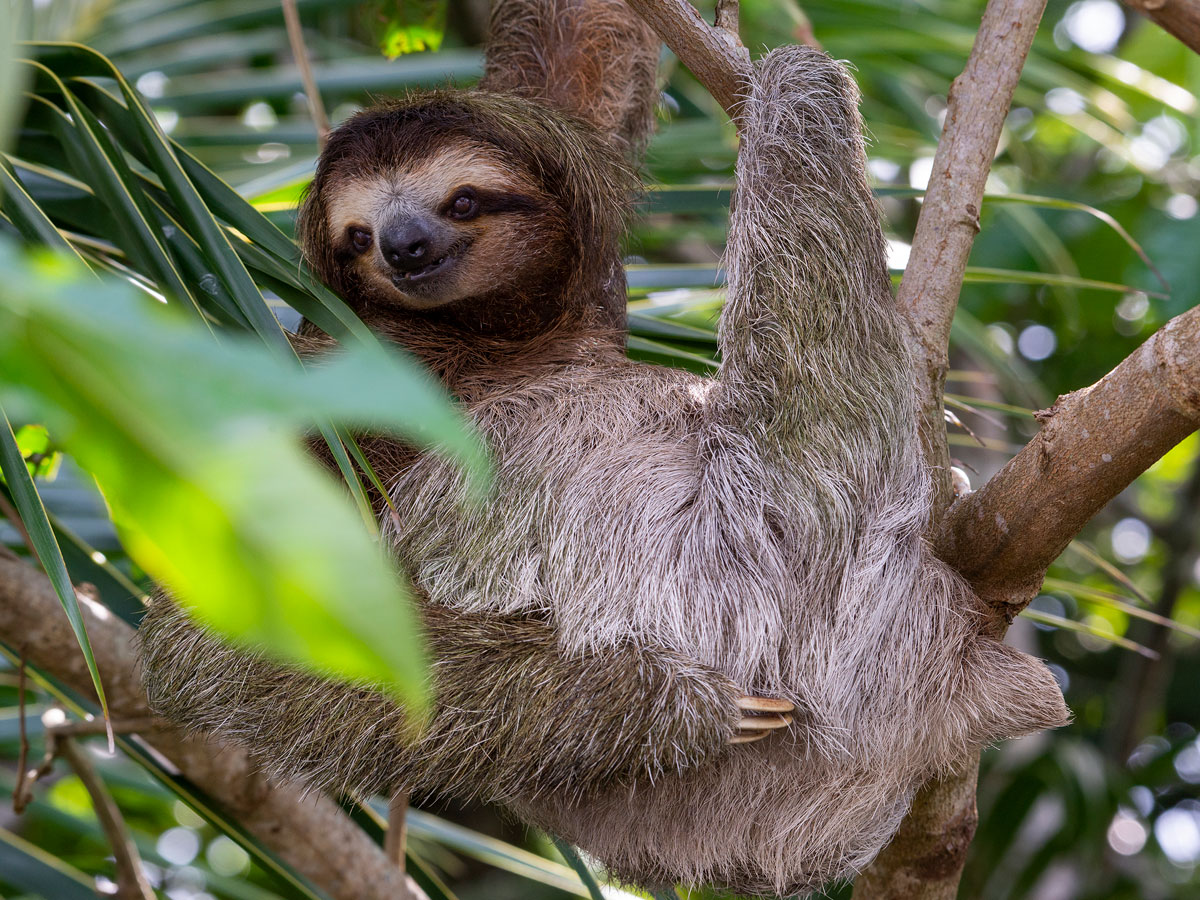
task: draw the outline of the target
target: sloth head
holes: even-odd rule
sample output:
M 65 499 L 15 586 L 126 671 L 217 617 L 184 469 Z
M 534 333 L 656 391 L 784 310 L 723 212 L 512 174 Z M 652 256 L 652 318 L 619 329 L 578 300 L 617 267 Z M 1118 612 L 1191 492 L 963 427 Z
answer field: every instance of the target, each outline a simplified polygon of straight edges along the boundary
M 532 101 L 502 94 L 440 91 L 411 96 L 360 112 L 331 134 L 297 224 L 306 257 L 318 274 L 361 314 L 437 319 L 486 332 L 529 332 L 570 315 L 598 314 L 602 322 L 623 321 L 624 288 L 619 265 L 619 245 L 635 181 L 618 152 L 589 125 Z

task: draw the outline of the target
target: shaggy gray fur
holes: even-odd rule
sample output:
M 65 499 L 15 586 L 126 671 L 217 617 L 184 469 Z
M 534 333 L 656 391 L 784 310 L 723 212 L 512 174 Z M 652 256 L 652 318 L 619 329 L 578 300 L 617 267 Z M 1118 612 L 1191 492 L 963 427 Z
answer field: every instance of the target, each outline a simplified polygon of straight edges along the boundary
M 1067 712 L 1054 681 L 1041 663 L 981 635 L 980 602 L 958 576 L 932 556 L 921 536 L 932 496 L 915 434 L 917 414 L 904 320 L 891 295 L 876 208 L 867 184 L 856 89 L 841 66 L 809 48 L 786 48 L 760 60 L 748 91 L 728 256 L 729 296 L 721 324 L 722 368 L 714 380 L 627 361 L 610 342 L 562 332 L 502 383 L 457 383 L 464 407 L 493 445 L 497 470 L 495 500 L 471 508 L 461 475 L 431 456 L 418 456 L 396 474 L 391 493 L 399 514 L 387 534 L 433 612 L 434 653 L 448 652 L 457 626 L 480 640 L 438 667 L 440 703 L 432 734 L 408 744 L 396 713 L 373 694 L 238 661 L 157 606 L 145 644 L 158 678 L 179 658 L 178 676 L 151 686 L 155 705 L 175 718 L 245 740 L 280 774 L 373 787 L 403 779 L 494 799 L 584 848 L 622 877 L 641 884 L 712 883 L 747 894 L 809 891 L 866 865 L 892 836 L 919 785 L 986 743 L 1063 723 Z M 793 727 L 760 743 L 718 749 L 731 726 L 736 690 L 791 699 L 799 711 Z M 558 647 L 540 641 L 532 654 L 485 622 L 553 625 Z M 523 779 L 513 755 L 529 760 L 529 777 Z

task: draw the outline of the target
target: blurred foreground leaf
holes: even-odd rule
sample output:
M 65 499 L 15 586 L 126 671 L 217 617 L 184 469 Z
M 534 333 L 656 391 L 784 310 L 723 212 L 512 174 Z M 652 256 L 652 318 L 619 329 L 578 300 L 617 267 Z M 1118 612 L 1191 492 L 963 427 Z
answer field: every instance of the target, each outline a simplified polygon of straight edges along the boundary
M 321 671 L 385 686 L 417 706 L 425 703 L 424 654 L 406 590 L 385 553 L 371 539 L 346 496 L 301 447 L 300 433 L 314 421 L 401 433 L 416 444 L 448 453 L 464 464 L 476 485 L 487 466 L 483 450 L 430 377 L 396 353 L 364 345 L 306 372 L 249 338 L 214 339 L 205 327 L 114 282 L 100 282 L 49 256 L 26 263 L 12 248 L 0 245 L 0 266 L 8 275 L 0 288 L 0 387 L 11 410 L 46 422 L 54 435 L 98 480 L 129 554 L 212 626 L 241 642 L 262 647 L 273 656 Z

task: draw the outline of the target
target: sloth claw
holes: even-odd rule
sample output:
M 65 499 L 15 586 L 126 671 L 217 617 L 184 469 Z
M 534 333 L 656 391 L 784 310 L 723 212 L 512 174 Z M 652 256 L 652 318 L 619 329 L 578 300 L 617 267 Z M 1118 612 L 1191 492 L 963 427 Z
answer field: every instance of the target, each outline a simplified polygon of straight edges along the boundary
M 794 706 L 791 702 L 781 699 L 746 695 L 738 698 L 737 703 L 738 708 L 745 711 L 771 713 L 788 713 L 794 711 Z
M 754 742 L 761 740 L 767 736 L 769 732 L 764 732 L 753 734 L 736 734 L 729 738 L 728 744 L 744 744 Z
M 788 727 L 794 719 L 789 713 L 794 712 L 794 705 L 786 700 L 745 695 L 739 698 L 737 704 L 739 709 L 749 714 L 739 719 L 735 726 L 735 732 L 729 739 L 729 744 L 741 744 L 754 742 L 765 738 L 773 731 Z
M 761 730 L 768 731 L 787 727 L 793 721 L 791 716 L 785 715 L 777 716 L 764 716 L 744 717 L 739 720 L 735 727 L 741 731 L 757 731 Z

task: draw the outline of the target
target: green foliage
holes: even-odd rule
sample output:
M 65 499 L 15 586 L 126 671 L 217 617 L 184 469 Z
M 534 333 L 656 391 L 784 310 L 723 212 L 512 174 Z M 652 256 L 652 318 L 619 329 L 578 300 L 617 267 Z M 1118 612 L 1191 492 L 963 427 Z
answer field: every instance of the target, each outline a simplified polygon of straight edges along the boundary
M 168 306 L 156 309 L 125 286 L 96 280 L 49 258 L 26 268 L 11 250 L 0 248 L 0 261 L 8 275 L 0 290 L 0 380 L 23 387 L 15 398 L 30 400 L 25 417 L 43 420 L 99 482 L 129 555 L 218 630 L 293 662 L 394 688 L 419 707 L 424 695 L 423 661 L 416 626 L 392 567 L 342 497 L 300 445 L 299 428 L 321 419 L 359 428 L 396 430 L 419 443 L 452 449 L 481 469 L 482 452 L 432 381 L 396 354 L 364 346 L 308 373 L 247 340 L 214 341 L 208 330 L 185 321 Z
M 444 37 L 446 22 L 447 0 L 377 0 L 365 5 L 363 15 L 369 17 L 380 34 L 379 43 L 383 53 L 389 60 L 411 53 L 436 51 L 440 49 Z

